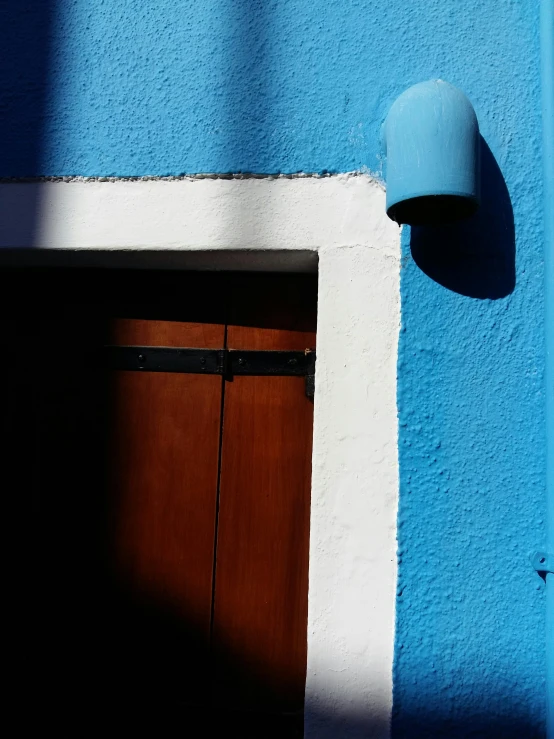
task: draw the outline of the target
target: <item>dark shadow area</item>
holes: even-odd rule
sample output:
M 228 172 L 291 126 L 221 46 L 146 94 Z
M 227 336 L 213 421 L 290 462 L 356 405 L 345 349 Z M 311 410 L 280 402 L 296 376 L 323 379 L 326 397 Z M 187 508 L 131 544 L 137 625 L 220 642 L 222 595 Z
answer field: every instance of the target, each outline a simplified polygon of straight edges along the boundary
M 485 141 L 481 137 L 481 206 L 475 215 L 464 221 L 434 226 L 412 226 L 410 243 L 413 259 L 423 272 L 436 282 L 457 293 L 479 299 L 498 299 L 508 296 L 515 288 L 515 232 L 512 206 L 507 187 L 497 162 Z
M 25 225 L 18 220 L 18 213 L 25 210 L 25 202 L 21 203 L 22 198 L 15 193 L 16 188 L 0 183 L 0 244 L 10 245 L 0 248 L 0 266 L 69 268 L 178 270 L 183 271 L 238 272 L 310 274 L 316 274 L 318 269 L 318 252 L 311 250 L 285 250 L 275 249 L 260 251 L 222 249 L 218 251 L 186 250 L 150 250 L 78 249 L 28 248 Z M 36 183 L 25 188 L 40 188 Z
M 478 202 L 466 197 L 446 195 L 429 195 L 411 198 L 402 201 L 390 207 L 387 212 L 390 218 L 400 224 L 410 224 L 419 226 L 433 224 L 445 224 L 468 218 L 478 210 Z
M 44 122 L 47 102 L 51 28 L 54 9 L 54 0 L 7 0 L 0 5 L 0 44 L 2 63 L 0 67 L 0 177 L 5 178 L 39 176 L 42 158 Z
M 7 0 L 0 5 L 0 178 L 28 178 L 42 175 L 45 119 L 47 114 L 49 75 L 49 65 L 52 24 L 55 0 Z M 27 188 L 26 201 L 20 204 L 15 214 L 3 200 L 8 193 L 2 193 L 0 200 L 0 229 L 9 234 L 17 221 L 19 231 L 28 246 L 34 246 L 38 219 L 39 193 L 38 188 Z
M 33 733 L 54 727 L 61 733 L 113 729 L 158 736 L 213 737 L 230 736 L 245 739 L 302 739 L 303 707 L 286 672 L 271 672 L 254 651 L 238 650 L 223 638 L 211 643 L 209 623 L 167 588 L 126 566 L 118 548 L 122 501 L 108 482 L 111 474 L 109 452 L 113 444 L 118 385 L 90 359 L 91 350 L 111 340 L 113 316 L 216 322 L 225 320 L 232 291 L 243 296 L 254 283 L 261 323 L 277 330 L 309 330 L 314 328 L 316 279 L 312 276 L 283 277 L 279 275 L 220 275 L 160 273 L 153 282 L 152 273 L 92 270 L 24 270 L 4 270 L 0 277 L 0 309 L 4 354 L 0 372 L 5 392 L 0 420 L 3 506 L 2 531 L 7 550 L 4 586 L 4 669 L 9 685 L 6 700 L 21 729 Z M 497 739 L 540 739 L 543 731 L 522 717 L 506 696 L 506 707 L 495 706 L 491 716 L 444 718 L 441 703 L 421 705 L 416 714 L 396 716 L 392 719 L 395 739 L 433 737 Z M 334 707 L 306 706 L 305 712 L 312 736 L 322 739 L 357 739 L 388 736 L 388 718 L 372 721 L 356 712 L 338 715 Z M 231 313 L 236 324 L 251 325 L 245 305 Z M 281 299 L 288 305 L 290 318 L 278 320 L 274 304 Z M 296 322 L 295 312 L 305 316 Z
M 0 317 L 57 315 L 65 319 L 76 310 L 92 320 L 96 317 L 145 318 L 149 319 L 206 323 L 228 323 L 236 325 L 309 332 L 316 331 L 317 315 L 317 274 L 187 271 L 156 269 L 95 269 L 87 261 L 89 255 L 77 253 L 74 257 L 75 266 L 69 268 L 29 266 L 23 259 L 23 266 L 13 267 L 1 263 L 0 280 Z M 13 261 L 20 262 L 21 252 L 11 253 Z M 286 326 L 283 321 L 283 310 L 286 310 Z M 253 321 L 253 304 L 256 309 Z
M 225 6 L 225 29 L 226 43 L 221 60 L 222 69 L 226 75 L 221 110 L 223 121 L 221 145 L 225 164 L 224 171 L 229 173 L 246 172 L 256 172 L 269 173 L 267 158 L 268 143 L 267 139 L 274 109 L 274 92 L 271 88 L 275 81 L 273 61 L 275 38 L 273 31 L 275 9 L 271 3 L 260 0 L 238 0 Z M 242 214 L 237 213 L 238 220 Z
M 545 727 L 525 716 L 520 715 L 510 707 L 508 698 L 506 705 L 493 711 L 488 715 L 481 714 L 464 716 L 462 711 L 457 718 L 444 716 L 444 710 L 439 702 L 433 706 L 424 705 L 413 716 L 408 712 L 393 722 L 392 739 L 545 739 L 546 735 Z
M 149 476 L 135 450 L 160 449 L 152 406 L 163 407 L 168 380 L 159 375 L 136 395 L 132 382 L 154 377 L 153 373 L 105 372 L 96 360 L 99 348 L 121 334 L 117 319 L 198 323 L 213 337 L 213 327 L 228 322 L 293 332 L 315 330 L 317 277 L 309 275 L 220 274 L 107 270 L 5 269 L 0 275 L 0 328 L 11 358 L 0 366 L 5 392 L 1 416 L 0 451 L 3 472 L 4 538 L 10 555 L 5 595 L 8 641 L 4 663 L 10 682 L 8 699 L 21 727 L 33 733 L 54 727 L 63 731 L 104 730 L 107 726 L 165 736 L 176 731 L 185 736 L 302 737 L 303 697 L 287 667 L 269 669 L 252 644 L 241 651 L 226 641 L 224 626 L 213 632 L 209 612 L 196 610 L 194 576 L 188 593 L 179 581 L 198 566 L 196 548 L 174 574 L 164 558 L 174 561 L 172 551 L 156 535 L 156 505 L 139 501 L 145 491 L 133 476 L 133 465 Z M 197 377 L 206 383 L 195 392 L 222 393 L 220 377 Z M 167 519 L 163 540 L 179 532 L 178 513 Z M 197 436 L 202 436 L 202 418 L 182 423 Z M 126 425 L 138 444 L 129 460 Z M 216 482 L 218 444 L 210 479 Z M 260 320 L 252 321 L 252 299 Z M 212 552 L 213 530 L 207 533 Z M 162 465 L 173 459 L 162 454 Z M 213 564 L 210 557 L 208 587 Z
M 372 739 L 390 736 L 394 739 L 545 739 L 546 735 L 544 728 L 513 710 L 508 699 L 504 711 L 495 716 L 465 716 L 461 710 L 457 719 L 442 717 L 445 712 L 438 697 L 436 701 L 422 703 L 421 708 L 411 716 L 408 712 L 398 721 L 393 719 L 391 732 L 387 721 L 373 721 L 365 719 L 355 712 L 341 717 L 335 715 L 332 710 L 312 714 L 306 708 L 307 720 L 316 730 L 311 734 L 321 739 Z

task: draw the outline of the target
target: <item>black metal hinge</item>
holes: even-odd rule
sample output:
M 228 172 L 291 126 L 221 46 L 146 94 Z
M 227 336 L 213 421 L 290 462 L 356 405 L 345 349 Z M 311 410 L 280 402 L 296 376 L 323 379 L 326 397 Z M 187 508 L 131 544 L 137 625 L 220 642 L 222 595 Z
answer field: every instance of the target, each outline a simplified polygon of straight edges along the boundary
M 316 355 L 314 350 L 297 351 L 243 350 L 159 347 L 141 346 L 106 346 L 103 350 L 103 367 L 114 370 L 179 373 L 218 374 L 230 379 L 235 375 L 264 376 L 302 376 L 306 378 L 306 395 L 313 400 L 315 385 L 315 367 Z

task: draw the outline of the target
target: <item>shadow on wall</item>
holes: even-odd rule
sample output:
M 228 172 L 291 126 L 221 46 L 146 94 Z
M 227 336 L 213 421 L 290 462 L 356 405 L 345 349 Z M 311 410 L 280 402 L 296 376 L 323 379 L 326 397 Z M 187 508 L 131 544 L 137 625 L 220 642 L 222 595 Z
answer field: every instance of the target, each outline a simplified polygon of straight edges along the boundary
M 160 585 L 144 567 L 129 568 L 120 557 L 122 503 L 110 482 L 110 447 L 118 411 L 117 386 L 88 359 L 91 347 L 104 345 L 111 334 L 110 315 L 141 316 L 147 294 L 148 317 L 166 318 L 179 307 L 183 319 L 222 321 L 216 300 L 209 302 L 209 313 L 198 298 L 206 294 L 207 279 L 193 275 L 196 287 L 179 294 L 173 272 L 164 277 L 158 292 L 144 293 L 148 278 L 134 272 L 128 292 L 122 296 L 122 276 L 111 271 L 104 276 L 73 272 L 61 284 L 41 271 L 26 271 L 20 275 L 4 272 L 0 286 L 0 312 L 3 337 L 13 353 L 0 369 L 7 393 L 0 422 L 0 449 L 4 487 L 10 493 L 4 502 L 5 536 L 10 556 L 5 579 L 9 642 L 4 659 L 11 695 L 6 705 L 16 712 L 18 724 L 37 734 L 54 725 L 81 735 L 87 729 L 124 726 L 126 734 L 151 732 L 155 736 L 257 739 L 301 739 L 303 735 L 302 696 L 291 705 L 291 695 L 297 695 L 295 676 L 268 663 L 255 649 L 239 650 L 222 628 L 212 640 L 206 621 L 182 596 L 182 588 L 173 582 Z M 514 701 L 491 705 L 487 715 L 470 715 L 441 705 L 439 697 L 393 717 L 394 739 L 474 737 L 480 739 L 542 739 L 542 728 L 529 720 Z M 389 716 L 371 718 L 340 700 L 305 704 L 305 718 L 309 739 L 389 739 Z M 280 325 L 271 310 L 264 319 L 272 328 Z M 292 301 L 300 300 L 306 291 L 294 290 Z M 317 678 L 324 689 L 326 676 L 323 669 Z M 20 300 L 26 289 L 32 300 Z
M 9 496 L 17 511 L 9 526 L 14 538 L 12 552 L 21 576 L 14 584 L 17 623 L 10 632 L 10 644 L 16 653 L 9 682 L 23 701 L 18 716 L 19 725 L 34 723 L 41 731 L 55 720 L 72 728 L 96 723 L 143 728 L 152 720 L 158 736 L 164 736 L 164 724 L 190 737 L 231 735 L 262 739 L 302 737 L 301 720 L 252 713 L 215 716 L 203 702 L 187 703 L 187 695 L 203 677 L 191 668 L 207 659 L 206 636 L 192 617 L 159 596 L 141 593 L 135 586 L 108 577 L 93 555 L 103 544 L 110 503 L 102 496 L 101 469 L 90 469 L 83 463 L 84 439 L 72 433 L 72 410 L 60 415 L 57 396 L 49 404 L 48 446 L 35 450 L 46 465 L 49 449 L 64 449 L 63 484 L 51 485 L 50 508 L 43 513 L 51 526 L 41 525 L 35 497 L 38 485 L 60 470 L 29 465 L 28 445 L 37 433 L 36 396 L 57 391 L 67 397 L 67 386 L 80 398 L 86 387 L 77 377 L 49 372 L 37 383 L 36 364 L 32 356 L 18 375 L 12 367 L 11 403 L 22 402 L 12 410 L 13 426 L 3 425 L 13 486 L 4 468 L 7 489 L 29 491 L 29 496 Z M 0 178 L 35 177 L 42 173 L 48 81 L 49 49 L 54 0 L 12 0 L 0 8 Z M 496 299 L 511 294 L 515 285 L 515 247 L 513 214 L 505 182 L 489 147 L 482 141 L 483 203 L 479 213 L 467 222 L 453 226 L 412 228 L 411 245 L 414 260 L 429 277 L 451 290 L 470 297 Z M 242 49 L 241 74 L 236 73 L 237 60 L 229 66 L 240 89 L 229 87 L 229 169 L 243 154 L 264 146 L 270 104 L 263 84 L 270 77 L 268 55 L 269 33 L 265 23 L 251 23 L 250 2 L 238 2 L 229 49 Z M 544 731 L 509 703 L 492 707 L 489 715 L 454 715 L 437 700 L 423 700 L 416 713 L 405 712 L 393 718 L 394 739 L 473 737 L 483 739 L 540 739 Z M 363 739 L 389 736 L 388 716 L 373 722 L 359 711 L 348 711 L 334 704 L 312 706 L 307 702 L 305 716 L 310 737 L 320 739 Z M 228 673 L 247 690 L 264 693 L 268 675 L 264 666 L 250 663 L 222 643 L 221 648 Z M 35 245 L 39 211 L 39 187 L 32 187 L 21 212 L 15 213 L 0 202 L 0 227 L 17 221 L 29 247 Z M 102 409 L 103 398 L 87 391 L 85 408 Z M 245 127 L 241 111 L 231 106 L 239 98 L 254 119 Z M 83 521 L 83 528 L 64 527 L 69 511 Z M 72 493 L 75 479 L 80 481 L 82 495 L 76 501 Z M 243 29 L 250 27 L 249 44 L 240 43 Z M 114 608 L 108 612 L 102 606 L 108 601 Z M 72 592 L 67 586 L 67 577 L 75 585 Z M 14 343 L 27 337 L 13 336 Z
M 0 9 L 0 179 L 27 178 L 43 175 L 44 126 L 46 117 L 51 33 L 54 10 L 54 0 L 18 0 L 2 3 Z M 20 224 L 19 233 L 24 232 L 25 243 L 34 246 L 38 221 L 39 197 L 39 187 L 27 188 L 28 199 L 15 214 L 5 203 L 0 201 L 0 229 L 10 231 L 16 219 Z
M 516 715 L 511 715 L 508 704 L 504 713 L 496 718 L 489 716 L 460 716 L 457 720 L 450 717 L 441 718 L 445 711 L 438 700 L 436 705 L 422 705 L 416 716 L 404 715 L 401 723 L 393 722 L 392 739 L 545 739 L 544 727 L 539 727 L 529 719 Z M 347 715 L 341 719 L 334 716 L 332 711 L 312 714 L 307 707 L 307 725 L 310 729 L 309 736 L 319 739 L 384 739 L 390 736 L 388 722 L 369 722 L 362 717 L 355 714 Z M 265 735 L 260 733 L 260 739 L 265 739 Z
M 481 299 L 498 299 L 508 296 L 515 288 L 515 234 L 513 213 L 509 193 L 501 171 L 487 143 L 481 137 L 482 201 L 481 206 L 475 215 L 465 221 L 439 226 L 412 226 L 410 243 L 413 259 L 423 272 L 436 282 L 455 292 L 469 297 Z

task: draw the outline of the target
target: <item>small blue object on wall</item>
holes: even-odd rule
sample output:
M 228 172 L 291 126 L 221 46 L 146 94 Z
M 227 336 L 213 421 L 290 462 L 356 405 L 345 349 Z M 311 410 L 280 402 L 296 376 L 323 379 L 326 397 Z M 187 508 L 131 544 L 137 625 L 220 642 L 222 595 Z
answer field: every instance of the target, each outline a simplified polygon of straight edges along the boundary
M 384 141 L 386 149 L 387 212 L 390 218 L 398 223 L 415 225 L 443 223 L 469 217 L 478 209 L 480 200 L 480 137 L 476 114 L 469 100 L 459 89 L 442 80 L 432 80 L 414 85 L 399 96 L 391 107 L 384 125 Z

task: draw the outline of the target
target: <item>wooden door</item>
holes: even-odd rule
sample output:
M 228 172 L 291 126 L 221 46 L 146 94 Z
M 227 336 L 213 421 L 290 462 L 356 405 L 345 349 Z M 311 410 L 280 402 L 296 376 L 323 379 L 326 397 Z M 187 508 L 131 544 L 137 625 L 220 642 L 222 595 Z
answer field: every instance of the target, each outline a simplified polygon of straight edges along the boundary
M 298 727 L 303 708 L 306 654 L 310 478 L 313 405 L 306 399 L 303 377 L 237 377 L 225 386 L 225 410 L 221 465 L 220 507 L 216 571 L 214 625 L 214 646 L 217 657 L 215 700 L 218 706 L 271 713 L 274 719 L 287 715 L 291 726 Z M 299 350 L 315 346 L 315 297 L 302 278 L 265 276 L 258 279 L 245 275 L 234 279 L 231 289 L 227 345 L 230 349 Z M 276 736 L 282 735 L 284 727 L 277 723 Z M 288 291 L 283 300 L 283 287 Z
M 13 531 L 12 592 L 16 659 L 12 662 L 16 700 L 32 701 L 37 721 L 62 725 L 113 721 L 131 727 L 182 725 L 195 736 L 235 725 L 244 735 L 300 736 L 305 674 L 312 403 L 305 396 L 303 378 L 237 377 L 230 382 L 218 376 L 146 372 L 100 372 L 93 351 L 102 344 L 217 348 L 302 349 L 315 346 L 315 280 L 299 276 L 27 270 L 3 275 L 2 328 L 15 358 L 4 378 L 6 397 L 2 439 L 10 486 L 17 500 Z M 260 735 L 260 714 L 272 717 Z

